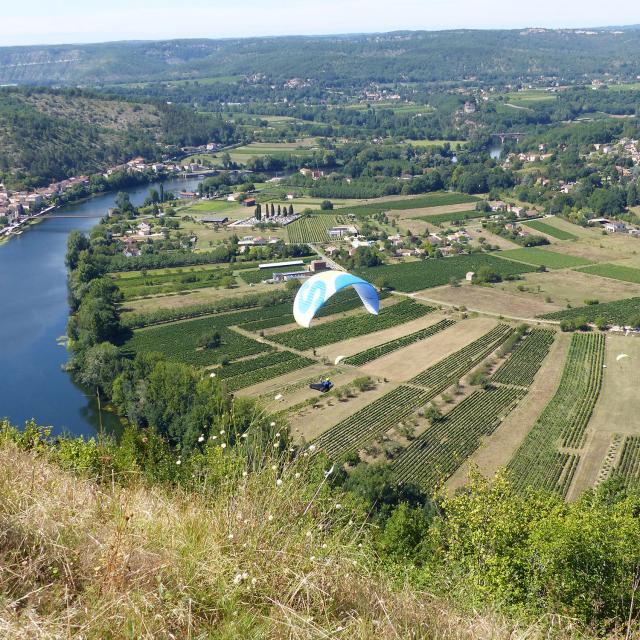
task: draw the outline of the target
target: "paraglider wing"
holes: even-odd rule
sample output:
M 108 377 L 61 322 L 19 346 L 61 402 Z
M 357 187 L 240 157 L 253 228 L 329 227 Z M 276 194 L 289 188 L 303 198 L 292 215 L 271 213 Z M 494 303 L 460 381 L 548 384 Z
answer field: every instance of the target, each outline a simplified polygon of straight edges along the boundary
M 357 276 L 339 271 L 326 271 L 314 275 L 303 284 L 299 290 L 294 301 L 293 308 L 294 317 L 297 323 L 303 327 L 308 328 L 312 320 L 317 312 L 329 298 L 339 291 L 350 286 L 354 287 L 367 311 L 377 316 L 379 309 L 379 300 L 377 292 L 373 285 Z

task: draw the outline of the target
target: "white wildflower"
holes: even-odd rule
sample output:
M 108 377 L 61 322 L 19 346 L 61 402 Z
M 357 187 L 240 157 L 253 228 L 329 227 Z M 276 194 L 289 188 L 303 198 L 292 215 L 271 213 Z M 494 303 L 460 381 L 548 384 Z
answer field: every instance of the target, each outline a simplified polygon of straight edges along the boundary
M 267 519 L 269 520 L 267 521 L 273 521 L 273 515 L 271 514 L 269 514 Z
M 295 473 L 295 477 L 296 479 L 300 478 L 301 474 L 298 472 Z
M 309 447 L 309 451 L 314 451 L 316 449 L 316 445 L 312 444 Z
M 205 440 L 205 438 L 203 434 L 201 434 L 198 439 L 198 442 L 201 443 Z
M 257 583 L 257 578 L 253 577 L 251 581 L 252 586 L 255 586 Z
M 283 482 L 281 479 L 277 479 L 276 484 L 277 486 L 281 486 Z
M 276 469 L 277 471 L 277 465 L 272 465 L 271 469 L 275 471 Z
M 270 425 L 271 427 L 275 427 L 276 425 L 276 423 L 275 422 L 271 422 Z
M 243 477 L 247 477 L 248 475 L 247 471 L 243 471 L 242 475 Z
M 176 461 L 176 465 L 181 465 L 181 459 L 177 459 Z
M 225 444 L 227 443 L 221 443 L 220 447 L 223 449 L 225 449 L 227 445 Z
M 224 435 L 225 431 L 224 430 L 220 430 L 219 433 L 220 435 Z
M 228 540 L 229 538 L 230 540 L 234 538 L 233 532 L 232 534 L 231 532 L 228 536 Z
M 335 506 L 336 509 L 338 510 L 342 508 L 342 505 L 339 503 L 338 502 Z

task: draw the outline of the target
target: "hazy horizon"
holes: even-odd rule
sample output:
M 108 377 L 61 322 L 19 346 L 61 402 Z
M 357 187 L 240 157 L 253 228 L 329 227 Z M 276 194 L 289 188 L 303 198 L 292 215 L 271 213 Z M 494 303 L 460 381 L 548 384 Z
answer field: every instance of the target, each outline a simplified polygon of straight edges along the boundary
M 133 6 L 124 0 L 114 0 L 107 6 L 94 0 L 68 0 L 61 6 L 54 6 L 45 0 L 35 0 L 26 6 L 17 4 L 4 10 L 3 29 L 0 46 L 29 46 L 63 44 L 85 44 L 132 40 L 156 40 L 200 38 L 215 39 L 290 36 L 322 36 L 376 33 L 395 31 L 433 31 L 457 29 L 523 29 L 527 28 L 570 29 L 609 28 L 640 23 L 640 3 L 630 0 L 620 0 L 616 8 L 616 18 L 612 20 L 611 9 L 594 0 L 560 4 L 551 0 L 541 0 L 534 5 L 516 6 L 506 0 L 480 3 L 469 0 L 459 0 L 453 3 L 441 0 L 426 3 L 419 0 L 400 0 L 391 4 L 383 0 L 324 0 L 320 10 L 289 0 L 278 0 L 268 5 L 258 0 L 240 0 L 233 4 L 217 1 L 193 0 L 186 9 L 166 0 L 141 0 Z

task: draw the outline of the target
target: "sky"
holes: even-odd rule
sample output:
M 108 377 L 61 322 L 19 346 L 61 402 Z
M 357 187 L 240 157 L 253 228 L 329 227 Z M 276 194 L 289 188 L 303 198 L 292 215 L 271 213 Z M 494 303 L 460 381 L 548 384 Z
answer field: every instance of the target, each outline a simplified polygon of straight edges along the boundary
M 16 45 L 95 42 L 136 39 L 205 38 L 380 32 L 399 30 L 431 30 L 461 28 L 583 27 L 640 24 L 640 0 L 616 0 L 613 6 L 601 0 L 540 0 L 525 2 L 516 0 L 208 0 L 5 0 L 0 0 L 0 46 Z

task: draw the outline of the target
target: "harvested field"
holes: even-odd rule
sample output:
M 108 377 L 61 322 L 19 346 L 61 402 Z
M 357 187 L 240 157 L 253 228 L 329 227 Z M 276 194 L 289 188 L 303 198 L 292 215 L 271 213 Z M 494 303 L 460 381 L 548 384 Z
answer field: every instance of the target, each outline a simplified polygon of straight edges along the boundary
M 518 292 L 511 292 L 503 290 L 502 283 L 491 287 L 479 286 L 465 283 L 458 287 L 445 286 L 426 290 L 415 294 L 415 298 L 467 307 L 468 310 L 476 310 L 480 312 L 503 315 L 507 317 L 530 318 L 562 309 L 561 305 L 550 303 L 546 303 L 542 297 L 536 297 Z

